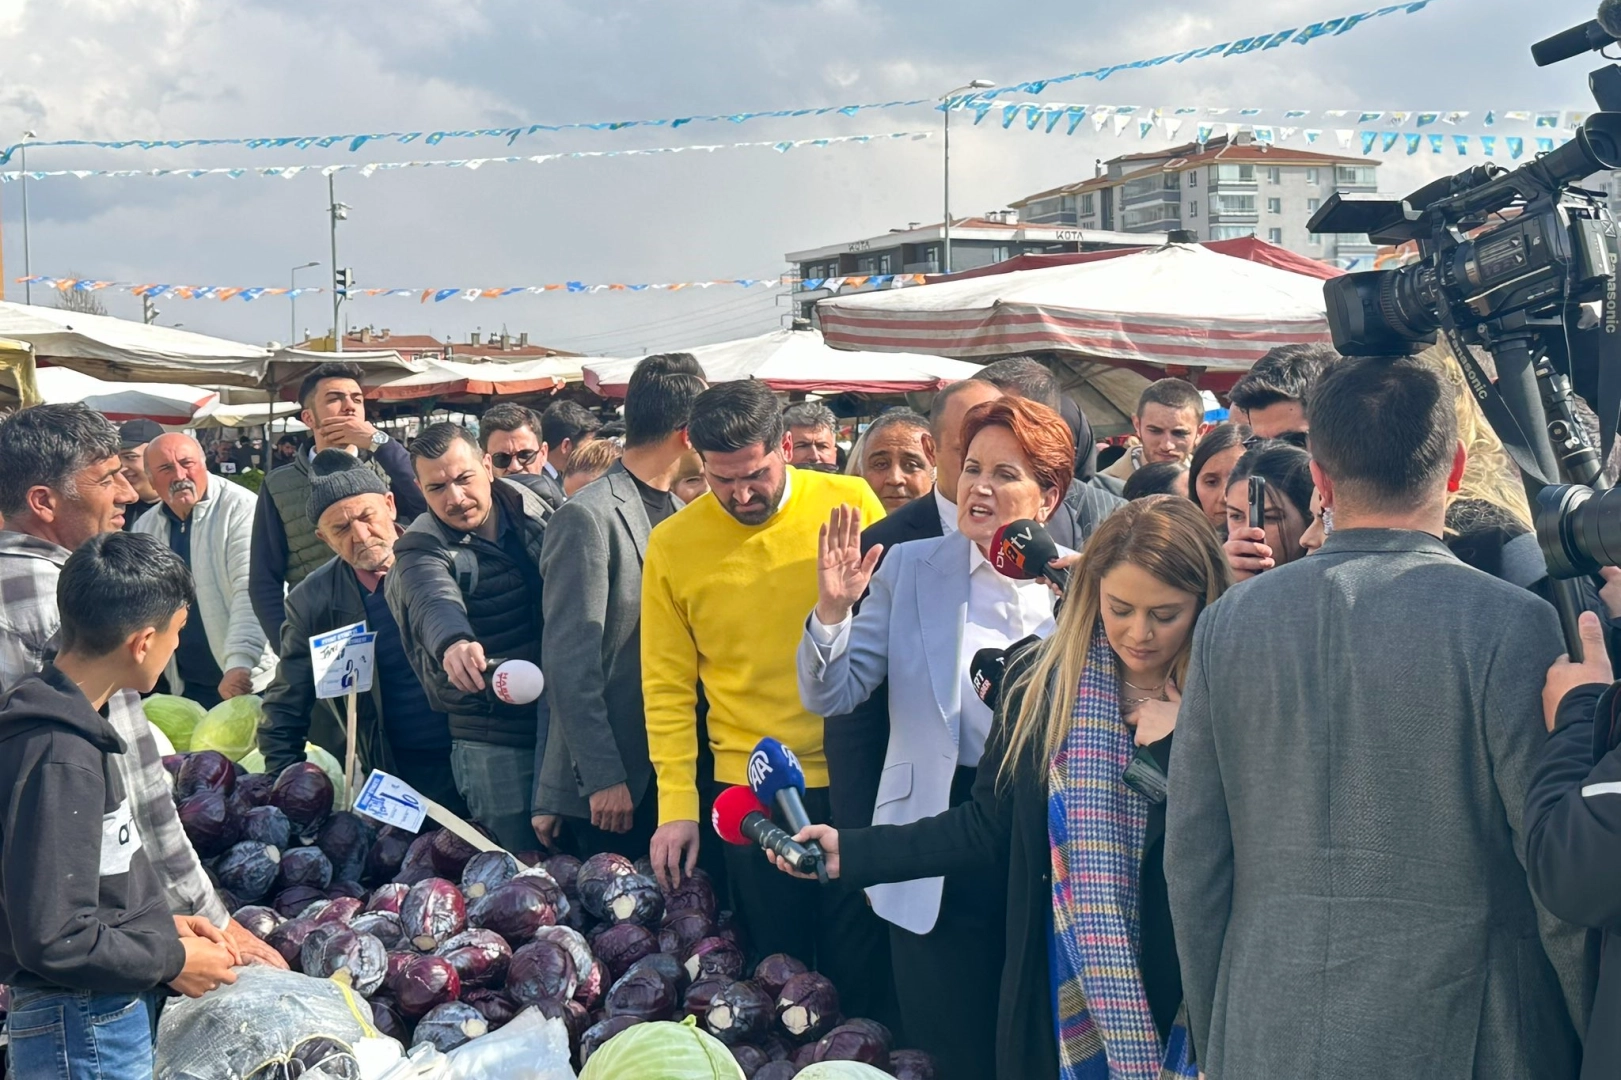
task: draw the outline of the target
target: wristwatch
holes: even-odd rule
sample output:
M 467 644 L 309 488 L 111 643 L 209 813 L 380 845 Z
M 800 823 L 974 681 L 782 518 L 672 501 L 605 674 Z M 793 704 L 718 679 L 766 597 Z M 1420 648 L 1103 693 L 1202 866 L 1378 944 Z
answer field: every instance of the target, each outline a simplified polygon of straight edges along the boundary
M 373 452 L 377 451 L 382 446 L 389 441 L 390 436 L 386 432 L 380 430 L 375 430 L 370 442 L 370 447 Z

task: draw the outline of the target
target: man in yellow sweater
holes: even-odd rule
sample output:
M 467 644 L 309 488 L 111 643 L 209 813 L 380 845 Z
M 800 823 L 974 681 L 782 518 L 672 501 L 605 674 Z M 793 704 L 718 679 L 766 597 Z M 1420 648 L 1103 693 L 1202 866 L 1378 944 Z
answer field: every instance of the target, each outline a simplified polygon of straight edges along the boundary
M 787 464 L 791 450 L 777 401 L 763 382 L 743 381 L 716 385 L 696 398 L 688 428 L 690 443 L 701 454 L 710 492 L 656 527 L 649 538 L 644 565 L 641 639 L 645 717 L 650 756 L 657 775 L 660 825 L 651 842 L 651 861 L 666 886 L 693 872 L 700 843 L 700 807 L 726 786 L 747 784 L 747 759 L 761 737 L 777 737 L 797 755 L 806 776 L 806 809 L 813 822 L 830 818 L 822 718 L 804 710 L 798 690 L 794 657 L 808 614 L 816 604 L 818 533 L 836 506 L 859 506 L 865 526 L 884 516 L 883 506 L 863 479 L 794 469 Z M 796 880 L 776 872 L 755 848 L 726 847 L 727 873 L 754 950 L 760 956 L 783 951 L 813 963 L 847 994 L 850 1015 L 874 1015 L 861 1000 L 866 987 L 888 985 L 888 972 L 867 973 L 868 960 L 882 953 L 883 928 L 858 892 Z M 715 790 L 700 792 L 697 780 L 698 734 L 697 708 L 700 682 L 708 702 L 707 729 L 714 760 Z

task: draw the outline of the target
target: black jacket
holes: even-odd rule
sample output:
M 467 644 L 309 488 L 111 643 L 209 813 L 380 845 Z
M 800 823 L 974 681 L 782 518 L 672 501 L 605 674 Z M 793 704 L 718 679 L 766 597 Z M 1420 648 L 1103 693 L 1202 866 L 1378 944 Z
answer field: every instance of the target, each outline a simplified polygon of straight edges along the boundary
M 852 713 L 824 718 L 824 749 L 830 777 L 829 786 L 833 823 L 840 828 L 863 828 L 870 825 L 887 750 L 890 731 L 887 679 Z M 882 544 L 886 553 L 898 544 L 941 536 L 943 532 L 933 489 L 865 529 L 860 536 L 863 555 L 874 545 Z
M 385 596 L 399 626 L 406 653 L 434 708 L 449 714 L 452 738 L 510 746 L 535 746 L 543 736 L 544 695 L 540 705 L 506 705 L 488 692 L 470 695 L 453 687 L 440 665 L 445 649 L 460 641 L 479 641 L 488 659 L 522 659 L 541 663 L 542 598 L 538 590 L 540 555 L 550 509 L 540 497 L 519 484 L 498 480 L 492 486 L 492 499 L 511 526 L 519 529 L 527 565 L 516 564 L 502 545 L 445 526 L 431 513 L 421 515 L 395 545 L 396 563 L 385 578 Z
M 0 857 L 0 983 L 15 986 L 139 994 L 174 980 L 186 962 L 163 886 L 144 851 L 125 790 L 110 756 L 127 750 L 114 729 L 65 675 L 50 664 L 0 697 Z
M 309 638 L 367 619 L 361 585 L 352 568 L 340 558 L 333 558 L 301 581 L 286 597 L 276 676 L 265 694 L 257 741 L 269 775 L 277 775 L 289 765 L 306 760 L 305 745 L 311 738 L 312 720 L 346 733 L 345 700 L 316 698 Z M 415 678 L 414 672 L 376 671 L 370 691 L 357 697 L 357 752 L 364 771 L 374 768 L 393 773 L 394 765 L 383 727 L 381 686 L 384 678 L 404 676 Z
M 1078 551 L 1083 549 L 1085 542 L 1110 514 L 1125 504 L 1125 500 L 1106 489 L 1099 478 L 1095 477 L 1088 480 L 1074 479 L 1064 498 L 1048 523 L 1048 531 L 1058 545 Z
M 528 488 L 537 495 L 553 510 L 558 509 L 566 500 L 566 496 L 559 480 L 553 478 L 550 474 L 544 472 L 537 474 L 527 474 L 523 473 L 511 474 L 504 478 Z
M 1526 867 L 1533 894 L 1553 915 L 1576 925 L 1591 928 L 1589 949 L 1600 946 L 1597 985 L 1584 1042 L 1582 1080 L 1604 1080 L 1615 1075 L 1621 1056 L 1621 750 L 1614 749 L 1621 726 L 1621 683 L 1609 688 L 1596 684 L 1571 689 L 1558 706 L 1556 726 L 1546 745 L 1525 800 Z
M 1047 767 L 1042 747 L 1034 748 L 1030 759 L 1020 763 L 1011 783 L 998 785 L 1013 717 L 1017 717 L 1024 695 L 1017 691 L 1002 694 L 970 801 L 935 816 L 904 825 L 840 831 L 841 880 L 853 887 L 950 874 L 998 875 L 1006 878 L 1006 949 L 997 1020 L 996 1080 L 1051 1080 L 1059 1075 L 1048 958 L 1052 923 L 1051 847 L 1049 841 Z M 1141 968 L 1149 1002 L 1161 1031 L 1168 1028 L 1181 1003 L 1181 985 L 1163 873 L 1164 803 L 1150 809 L 1140 881 Z M 1003 682 L 1011 687 L 1032 664 L 1034 652 L 1028 649 L 1010 663 Z

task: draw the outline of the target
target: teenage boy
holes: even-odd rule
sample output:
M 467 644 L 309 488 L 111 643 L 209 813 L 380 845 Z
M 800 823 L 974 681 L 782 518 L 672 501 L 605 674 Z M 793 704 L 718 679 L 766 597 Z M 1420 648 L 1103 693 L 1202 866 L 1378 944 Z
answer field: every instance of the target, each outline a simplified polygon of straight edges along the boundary
M 8 793 L 0 808 L 0 982 L 10 986 L 10 1068 L 17 1077 L 60 1075 L 72 1080 L 151 1077 L 157 1014 L 166 985 L 193 998 L 230 981 L 240 955 L 205 917 L 171 915 L 163 884 L 149 862 L 113 757 L 127 749 L 104 714 L 108 699 L 123 690 L 150 691 L 176 648 L 193 594 L 189 570 L 167 547 L 150 537 L 115 532 L 91 538 L 65 561 L 58 583 L 60 643 L 56 659 L 0 696 L 0 789 Z

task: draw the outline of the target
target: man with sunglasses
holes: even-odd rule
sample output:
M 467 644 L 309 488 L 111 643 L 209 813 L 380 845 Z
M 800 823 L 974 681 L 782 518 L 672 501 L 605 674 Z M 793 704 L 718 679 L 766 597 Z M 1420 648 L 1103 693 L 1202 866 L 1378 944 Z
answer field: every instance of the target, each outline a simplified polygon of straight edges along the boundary
M 1250 426 L 1254 443 L 1270 439 L 1281 439 L 1304 448 L 1309 427 L 1307 411 L 1312 390 L 1325 371 L 1340 358 L 1338 353 L 1329 345 L 1285 345 L 1272 350 L 1254 364 L 1246 374 L 1235 383 L 1229 395 L 1233 420 Z M 1247 440 L 1246 449 L 1254 448 Z
M 532 409 L 513 403 L 499 403 L 488 410 L 480 417 L 479 442 L 489 456 L 494 477 L 511 479 L 531 489 L 553 509 L 561 505 L 565 497 L 561 484 L 546 468 L 549 460 L 548 446 L 541 440 L 541 419 Z

